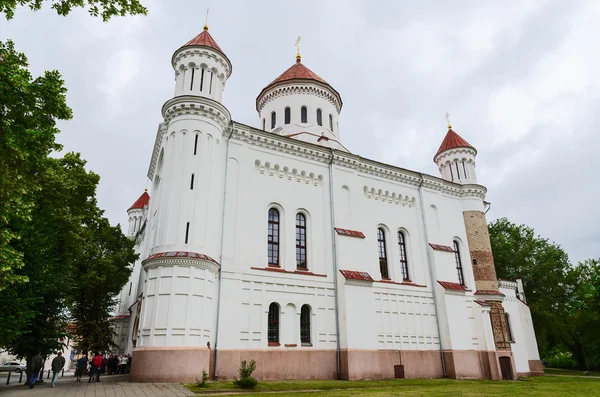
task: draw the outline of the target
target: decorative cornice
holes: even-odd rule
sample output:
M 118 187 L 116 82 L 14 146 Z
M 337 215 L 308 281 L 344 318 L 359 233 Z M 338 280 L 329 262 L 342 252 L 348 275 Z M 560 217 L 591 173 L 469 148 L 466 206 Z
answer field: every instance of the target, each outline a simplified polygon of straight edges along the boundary
M 458 147 L 460 148 L 455 148 L 447 150 L 442 152 L 434 158 L 435 163 L 439 165 L 440 162 L 444 162 L 443 160 L 452 161 L 449 159 L 455 159 L 456 157 L 460 157 L 461 154 L 466 155 L 463 159 L 471 161 L 475 165 L 475 159 L 477 152 L 475 149 L 466 147 Z
M 316 175 L 315 173 L 302 170 L 298 170 L 294 168 L 290 170 L 288 166 L 281 166 L 278 164 L 273 165 L 268 162 L 262 163 L 258 158 L 255 162 L 255 170 L 261 174 L 273 176 L 306 184 L 311 184 L 315 186 L 323 185 L 323 174 Z
M 165 123 L 161 122 L 158 127 L 156 135 L 155 142 L 152 155 L 151 160 L 148 171 L 147 176 L 150 180 L 154 180 L 154 175 L 157 162 L 160 151 L 163 136 L 167 133 L 167 127 Z
M 260 95 L 257 99 L 257 111 L 261 112 L 264 107 L 270 102 L 284 96 L 304 94 L 312 95 L 326 100 L 334 106 L 339 115 L 341 108 L 341 99 L 332 92 L 327 86 L 315 81 L 301 81 L 303 82 L 287 83 L 281 83 L 281 85 L 277 85 L 270 89 L 264 94 Z
M 403 195 L 399 193 L 391 193 L 386 190 L 385 192 L 381 189 L 369 188 L 365 185 L 363 189 L 366 198 L 369 199 L 379 200 L 382 202 L 394 203 L 394 204 L 403 206 L 414 207 L 416 203 L 416 198 L 412 196 Z
M 187 266 L 194 267 L 200 269 L 204 269 L 208 270 L 217 275 L 219 272 L 220 266 L 215 262 L 208 260 L 198 258 L 184 257 L 161 257 L 153 259 L 149 259 L 142 262 L 143 267 L 146 271 L 150 269 L 159 267 L 164 266 Z
M 172 98 L 165 103 L 162 108 L 162 113 L 165 123 L 169 124 L 173 118 L 184 115 L 195 115 L 211 119 L 217 123 L 223 131 L 227 128 L 230 122 L 231 118 L 229 111 L 221 103 L 205 97 L 189 95 L 183 95 Z
M 196 56 L 210 58 L 214 60 L 222 66 L 226 73 L 227 78 L 231 75 L 232 69 L 231 63 L 225 55 L 209 47 L 201 46 L 184 46 L 177 50 L 172 57 L 172 67 L 177 71 L 177 66 L 182 60 Z
M 516 291 L 518 287 L 517 286 L 517 282 L 510 281 L 504 280 L 498 280 L 498 284 L 499 288 L 502 288 Z

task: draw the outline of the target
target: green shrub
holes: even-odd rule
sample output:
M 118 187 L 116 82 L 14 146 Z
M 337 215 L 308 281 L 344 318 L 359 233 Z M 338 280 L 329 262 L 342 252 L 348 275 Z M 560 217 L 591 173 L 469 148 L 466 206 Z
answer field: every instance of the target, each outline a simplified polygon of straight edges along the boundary
M 206 387 L 206 382 L 207 382 L 209 377 L 208 376 L 207 372 L 203 370 L 202 373 L 202 380 L 200 380 L 196 379 L 196 385 L 199 387 Z
M 240 367 L 238 371 L 239 373 L 240 379 L 233 382 L 236 386 L 241 388 L 248 389 L 254 388 L 258 384 L 257 380 L 252 377 L 252 373 L 256 370 L 256 364 L 255 360 L 251 360 L 248 364 L 245 359 L 243 360 Z
M 568 369 L 577 369 L 578 365 L 576 360 L 572 356 L 571 352 L 560 352 L 554 351 L 546 357 L 546 363 L 547 367 L 553 368 Z

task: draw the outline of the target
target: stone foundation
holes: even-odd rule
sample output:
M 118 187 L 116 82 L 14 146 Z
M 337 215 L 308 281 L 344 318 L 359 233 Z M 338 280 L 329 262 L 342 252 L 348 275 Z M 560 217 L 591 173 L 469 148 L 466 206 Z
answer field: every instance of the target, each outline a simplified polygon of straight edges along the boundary
M 346 350 L 342 349 L 340 353 L 341 361 L 341 378 L 346 380 L 367 379 L 386 379 L 395 377 L 394 366 L 399 365 L 403 365 L 405 378 L 435 378 L 443 376 L 440 353 L 438 350 L 428 351 L 372 350 Z
M 529 372 L 526 376 L 543 376 L 545 375 L 544 371 L 544 367 L 541 361 L 542 360 L 529 360 L 528 362 L 530 371 Z
M 208 348 L 190 347 L 140 347 L 133 350 L 130 378 L 131 382 L 193 382 L 197 379 L 201 379 L 203 370 L 209 372 L 211 367 L 211 352 Z

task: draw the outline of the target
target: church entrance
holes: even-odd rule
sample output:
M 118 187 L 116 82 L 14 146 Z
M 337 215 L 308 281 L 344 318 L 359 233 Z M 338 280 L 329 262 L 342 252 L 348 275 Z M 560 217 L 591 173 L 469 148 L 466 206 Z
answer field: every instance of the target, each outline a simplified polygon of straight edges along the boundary
M 511 362 L 510 357 L 500 357 L 499 359 L 502 377 L 503 380 L 511 380 L 513 379 L 512 375 Z

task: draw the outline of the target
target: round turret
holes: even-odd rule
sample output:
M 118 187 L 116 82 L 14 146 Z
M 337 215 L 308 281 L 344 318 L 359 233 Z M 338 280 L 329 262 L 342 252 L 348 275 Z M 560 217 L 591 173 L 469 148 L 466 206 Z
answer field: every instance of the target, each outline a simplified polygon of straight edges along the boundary
M 477 152 L 474 147 L 452 130 L 452 126 L 448 125 L 448 131 L 439 149 L 434 157 L 434 161 L 437 165 L 443 179 L 462 184 L 477 184 L 477 179 L 475 169 L 475 160 Z
M 146 188 L 143 194 L 137 199 L 127 211 L 128 217 L 128 228 L 127 237 L 134 238 L 141 228 L 146 217 L 145 214 L 149 204 L 150 198 Z

